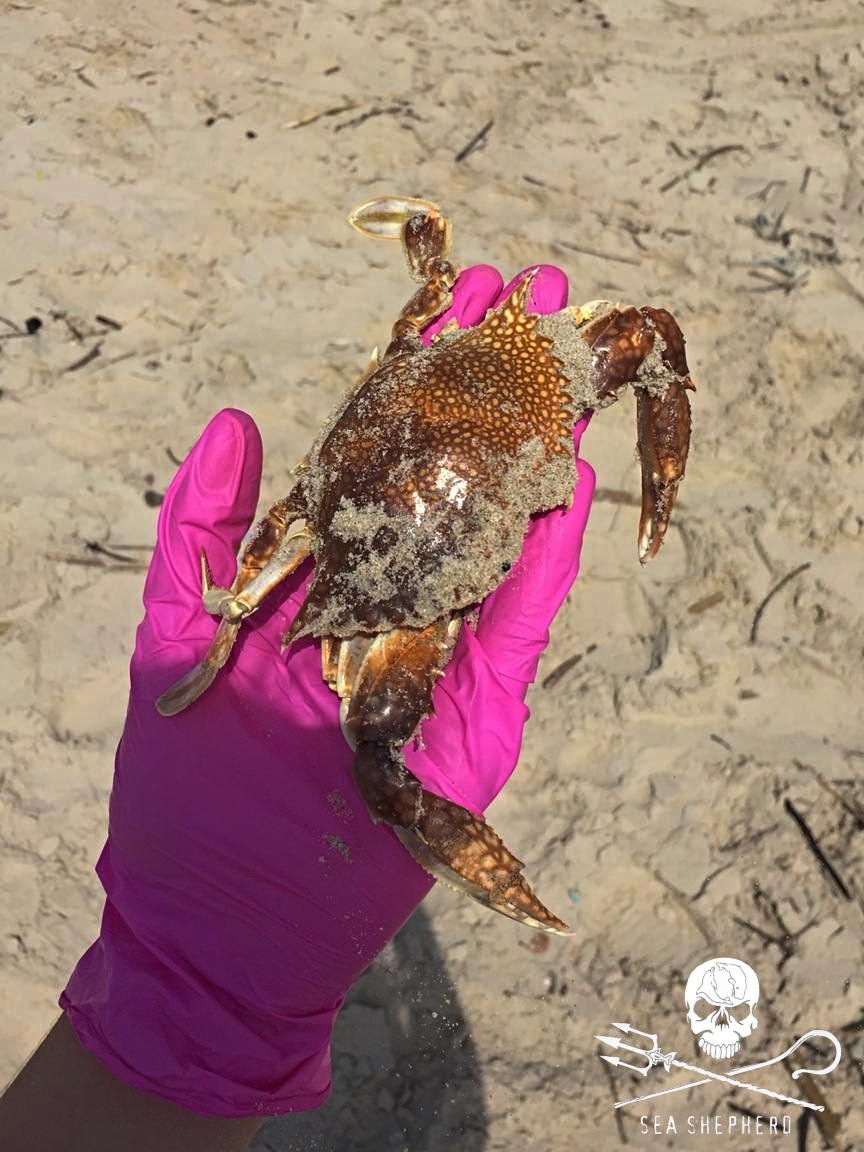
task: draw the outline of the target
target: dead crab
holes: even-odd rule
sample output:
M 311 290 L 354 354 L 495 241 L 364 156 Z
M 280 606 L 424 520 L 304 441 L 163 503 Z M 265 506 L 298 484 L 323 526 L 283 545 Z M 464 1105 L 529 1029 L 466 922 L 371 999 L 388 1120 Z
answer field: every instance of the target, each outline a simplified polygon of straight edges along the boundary
M 399 237 L 419 289 L 401 311 L 382 361 L 376 356 L 294 475 L 299 478 L 289 495 L 272 506 L 244 551 L 231 589 L 214 587 L 202 554 L 203 607 L 222 620 L 202 661 L 156 701 L 163 716 L 181 711 L 206 690 L 229 655 L 242 620 L 311 553 L 315 559 L 314 577 L 284 642 L 306 634 L 320 637 L 323 677 L 341 699 L 341 726 L 354 752 L 352 776 L 374 820 L 388 823 L 422 865 L 508 917 L 563 934 L 568 928 L 542 904 L 522 875 L 520 864 L 485 820 L 423 787 L 403 763 L 402 748 L 431 709 L 431 691 L 453 648 L 465 614 L 500 582 L 518 556 L 530 515 L 570 502 L 575 480 L 572 425 L 586 410 L 610 405 L 626 383 L 635 387 L 643 499 L 637 546 L 642 563 L 659 551 L 684 470 L 690 434 L 688 389 L 692 389 L 680 329 L 668 311 L 597 302 L 542 317 L 525 312 L 530 276 L 475 329 L 446 328 L 424 349 L 419 333 L 447 309 L 458 268 L 447 260 L 449 225 L 433 205 L 412 199 L 379 198 L 356 209 L 350 222 L 367 236 Z

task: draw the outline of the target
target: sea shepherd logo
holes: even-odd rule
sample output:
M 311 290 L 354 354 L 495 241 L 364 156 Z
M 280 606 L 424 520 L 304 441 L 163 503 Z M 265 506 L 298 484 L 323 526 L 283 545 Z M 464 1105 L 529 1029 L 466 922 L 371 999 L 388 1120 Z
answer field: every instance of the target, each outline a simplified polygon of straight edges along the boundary
M 749 965 L 734 958 L 714 958 L 697 966 L 689 976 L 685 992 L 688 1025 L 698 1040 L 704 1056 L 711 1062 L 725 1062 L 737 1057 L 743 1043 L 760 1024 L 756 1011 L 759 995 L 759 978 Z M 739 1056 L 735 1067 L 721 1071 L 700 1067 L 677 1059 L 677 1052 L 663 1053 L 657 1035 L 644 1032 L 627 1023 L 613 1023 L 612 1027 L 634 1040 L 642 1036 L 648 1045 L 627 1043 L 622 1036 L 596 1036 L 604 1045 L 641 1056 L 643 1063 L 630 1063 L 618 1056 L 600 1054 L 605 1061 L 648 1077 L 649 1072 L 662 1065 L 667 1074 L 678 1068 L 702 1077 L 615 1103 L 615 1108 L 631 1106 L 713 1081 L 740 1087 L 759 1096 L 767 1097 L 799 1107 L 822 1112 L 820 1105 L 766 1089 L 751 1081 L 750 1074 L 783 1060 L 809 1039 L 821 1037 L 833 1043 L 834 1058 L 828 1067 L 800 1069 L 792 1073 L 792 1077 L 827 1075 L 836 1068 L 841 1058 L 841 1045 L 832 1033 L 818 1029 L 807 1032 L 785 1051 L 771 1059 L 757 1063 L 741 1065 Z M 681 1131 L 689 1134 L 768 1135 L 791 1134 L 791 1118 L 784 1114 L 783 1118 L 745 1115 L 682 1116 L 645 1114 L 640 1119 L 641 1132 L 661 1135 Z

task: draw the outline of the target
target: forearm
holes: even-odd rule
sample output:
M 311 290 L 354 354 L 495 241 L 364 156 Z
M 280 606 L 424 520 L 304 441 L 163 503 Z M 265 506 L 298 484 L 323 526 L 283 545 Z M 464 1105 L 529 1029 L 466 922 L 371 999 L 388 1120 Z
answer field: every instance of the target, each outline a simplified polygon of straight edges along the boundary
M 258 1117 L 226 1118 L 199 1115 L 152 1094 L 139 1091 L 122 1083 L 81 1045 L 66 1017 L 62 1015 L 0 1099 L 0 1146 L 7 1152 L 90 1152 L 115 1152 L 120 1147 L 126 1152 L 243 1152 L 260 1126 Z

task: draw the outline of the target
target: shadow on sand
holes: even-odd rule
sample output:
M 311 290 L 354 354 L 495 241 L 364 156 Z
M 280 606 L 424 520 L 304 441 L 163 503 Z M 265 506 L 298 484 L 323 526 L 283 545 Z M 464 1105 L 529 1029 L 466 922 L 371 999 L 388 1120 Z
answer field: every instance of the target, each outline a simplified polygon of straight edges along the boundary
M 336 1024 L 333 1045 L 333 1094 L 318 1111 L 284 1116 L 266 1121 L 249 1152 L 361 1152 L 409 1149 L 413 1152 L 440 1152 L 441 1148 L 458 1147 L 461 1152 L 483 1152 L 487 1147 L 487 1124 L 480 1067 L 455 988 L 450 982 L 428 918 L 421 907 L 353 987 Z

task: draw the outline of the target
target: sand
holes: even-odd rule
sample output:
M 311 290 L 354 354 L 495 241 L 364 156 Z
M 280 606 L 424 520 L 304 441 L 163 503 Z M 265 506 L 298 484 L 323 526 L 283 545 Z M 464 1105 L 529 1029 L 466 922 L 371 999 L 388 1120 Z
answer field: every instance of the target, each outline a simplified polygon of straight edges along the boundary
M 3 250 L 0 314 L 15 325 L 41 318 L 38 335 L 2 340 L 0 414 L 4 591 L 0 619 L 0 878 L 0 1065 L 10 1075 L 54 1019 L 56 993 L 97 927 L 101 896 L 91 868 L 104 835 L 113 751 L 124 715 L 127 665 L 159 495 L 205 421 L 223 405 L 243 406 L 261 424 L 267 452 L 263 496 L 279 496 L 322 419 L 381 342 L 410 287 L 396 247 L 359 238 L 344 221 L 356 203 L 386 192 L 430 197 L 451 215 L 457 260 L 497 262 L 506 278 L 529 262 L 558 262 L 571 277 L 573 303 L 602 298 L 669 307 L 683 325 L 695 384 L 693 446 L 678 511 L 661 556 L 642 572 L 635 554 L 638 484 L 632 404 L 600 413 L 583 444 L 600 480 L 580 579 L 556 623 L 535 690 L 520 769 L 490 814 L 545 899 L 577 928 L 573 940 L 546 940 L 440 888 L 355 988 L 337 1028 L 333 1099 L 319 1113 L 265 1124 L 256 1149 L 560 1150 L 615 1147 L 864 1148 L 864 871 L 864 613 L 864 400 L 864 8 L 859 1 L 525 3 L 320 5 L 153 0 L 152 4 L 3 3 Z M 773 1058 L 811 1028 L 831 1031 L 843 1044 L 843 1062 L 830 1076 L 793 1079 L 782 1065 L 749 1074 L 757 1084 L 797 1098 L 818 1091 L 828 1110 L 818 1114 L 719 1082 L 615 1110 L 612 1103 L 688 1079 L 656 1068 L 646 1080 L 597 1059 L 613 1020 L 658 1034 L 663 1051 L 706 1067 L 685 1019 L 684 986 L 694 966 L 719 955 L 749 962 L 760 978 L 759 1024 L 741 1049 L 746 1064 Z M 835 870 L 836 879 L 807 844 L 797 813 Z M 768 1138 L 769 1118 L 787 1115 L 791 1133 Z M 829 1046 L 795 1053 L 824 1068 Z M 699 1133 L 702 1117 L 723 1126 L 724 1138 Z M 88 541 L 133 561 L 86 550 Z

